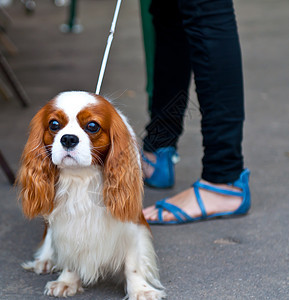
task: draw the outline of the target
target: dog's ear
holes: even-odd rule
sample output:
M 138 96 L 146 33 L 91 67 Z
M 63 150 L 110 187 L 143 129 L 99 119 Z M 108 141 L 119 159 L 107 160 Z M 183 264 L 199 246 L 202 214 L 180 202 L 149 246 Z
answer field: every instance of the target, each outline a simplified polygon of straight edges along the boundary
M 127 126 L 118 113 L 113 108 L 110 129 L 110 148 L 105 160 L 104 169 L 104 197 L 105 205 L 114 217 L 122 221 L 139 223 L 142 215 L 142 207 L 143 185 L 142 174 L 138 149 L 136 141 L 130 132 Z
M 22 198 L 22 204 L 24 215 L 30 219 L 38 215 L 45 215 L 52 211 L 53 207 L 53 201 L 55 193 L 55 185 L 57 174 L 56 166 L 52 164 L 50 156 L 43 141 L 44 128 L 45 106 L 35 115 L 30 124 L 30 134 L 22 155 L 21 166 L 17 178 L 17 182 L 21 187 L 19 198 Z

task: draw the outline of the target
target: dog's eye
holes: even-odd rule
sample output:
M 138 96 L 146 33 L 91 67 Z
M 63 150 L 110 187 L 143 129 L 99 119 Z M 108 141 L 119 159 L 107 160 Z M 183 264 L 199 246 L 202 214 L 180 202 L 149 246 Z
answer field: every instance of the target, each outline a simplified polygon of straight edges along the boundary
M 55 120 L 51 120 L 49 123 L 49 126 L 50 130 L 55 131 L 59 130 L 60 128 L 60 124 L 59 122 Z
M 85 129 L 87 132 L 92 133 L 97 133 L 100 129 L 100 125 L 98 123 L 94 122 L 90 122 L 86 125 Z

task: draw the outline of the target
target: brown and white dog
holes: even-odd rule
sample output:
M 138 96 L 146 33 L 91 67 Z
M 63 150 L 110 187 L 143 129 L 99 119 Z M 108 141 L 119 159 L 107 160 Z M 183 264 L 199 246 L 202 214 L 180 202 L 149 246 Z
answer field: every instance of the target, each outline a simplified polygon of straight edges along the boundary
M 22 156 L 22 164 L 17 181 L 22 185 L 21 196 L 24 213 L 29 219 L 42 214 L 47 225 L 47 230 L 43 243 L 36 253 L 34 261 L 24 263 L 23 267 L 39 274 L 49 272 L 54 268 L 63 271 L 56 281 L 48 282 L 45 288 L 45 294 L 58 297 L 71 296 L 83 290 L 82 285 L 94 284 L 99 278 L 124 273 L 127 294 L 130 300 L 139 299 L 155 300 L 165 298 L 164 288 L 160 282 L 150 231 L 142 213 L 142 197 L 143 189 L 140 156 L 134 133 L 126 118 L 110 102 L 99 96 L 85 92 L 64 92 L 49 102 L 36 114 L 31 123 L 30 134 Z

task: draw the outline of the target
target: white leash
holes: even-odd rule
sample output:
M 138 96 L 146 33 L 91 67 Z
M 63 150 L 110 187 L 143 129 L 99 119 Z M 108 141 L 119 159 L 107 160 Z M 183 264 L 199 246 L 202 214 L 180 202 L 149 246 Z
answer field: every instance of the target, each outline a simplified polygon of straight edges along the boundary
M 122 0 L 117 0 L 117 2 L 115 10 L 113 19 L 110 30 L 105 51 L 104 54 L 100 71 L 99 76 L 95 93 L 98 94 L 99 94 L 102 83 L 107 62 L 109 53 L 113 38 L 115 30 L 117 20 Z

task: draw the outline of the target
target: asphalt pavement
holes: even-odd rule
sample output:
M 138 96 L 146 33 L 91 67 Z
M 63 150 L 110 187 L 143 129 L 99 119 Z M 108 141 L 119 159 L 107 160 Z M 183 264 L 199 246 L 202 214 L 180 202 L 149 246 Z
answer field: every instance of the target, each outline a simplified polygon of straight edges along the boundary
M 246 167 L 251 169 L 252 208 L 247 216 L 233 219 L 222 219 L 177 226 L 152 226 L 155 247 L 159 260 L 161 281 L 166 288 L 168 299 L 289 299 L 289 191 L 289 100 L 289 17 L 289 2 L 285 0 L 236 0 L 235 4 L 243 57 L 246 106 L 246 117 L 243 147 Z M 6 56 L 18 79 L 25 89 L 30 100 L 30 106 L 24 110 L 13 94 L 8 102 L 0 97 L 0 148 L 15 173 L 18 169 L 20 156 L 27 138 L 27 131 L 29 122 L 38 109 L 59 92 L 69 90 L 84 90 L 94 92 L 116 0 L 83 0 L 78 3 L 78 16 L 84 31 L 79 34 L 62 34 L 58 27 L 67 20 L 68 8 L 54 6 L 52 1 L 38 1 L 34 15 L 26 15 L 20 1 L 15 1 L 6 9 L 13 21 L 8 30 L 9 36 L 19 49 L 18 55 Z M 48 299 L 43 293 L 46 282 L 55 279 L 57 275 L 38 275 L 24 271 L 19 264 L 30 259 L 42 237 L 43 225 L 40 218 L 29 222 L 23 217 L 15 188 L 10 186 L 4 174 L 0 169 L 0 300 Z M 118 24 L 101 92 L 105 96 L 114 100 L 115 104 L 128 116 L 139 138 L 143 137 L 145 125 L 148 121 L 144 54 L 138 1 L 125 0 L 121 8 Z M 176 166 L 176 186 L 170 190 L 153 190 L 145 188 L 144 206 L 149 205 L 160 199 L 174 194 L 188 187 L 200 176 L 202 149 L 199 123 L 200 119 L 194 88 L 192 83 L 189 107 L 186 114 L 185 131 L 179 142 L 179 153 L 182 159 Z M 72 299 L 121 299 L 124 295 L 122 287 L 106 281 L 86 289 L 84 294 L 78 295 Z

